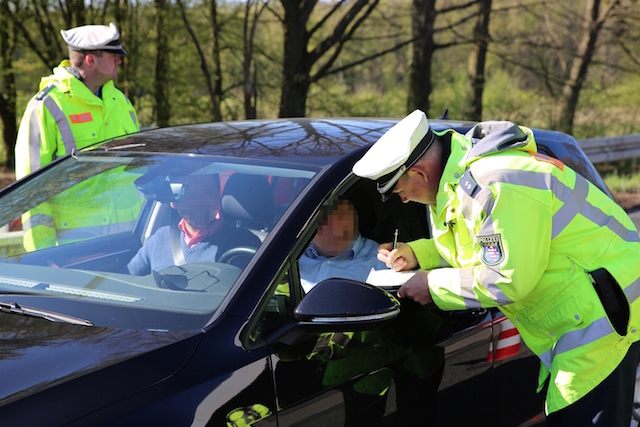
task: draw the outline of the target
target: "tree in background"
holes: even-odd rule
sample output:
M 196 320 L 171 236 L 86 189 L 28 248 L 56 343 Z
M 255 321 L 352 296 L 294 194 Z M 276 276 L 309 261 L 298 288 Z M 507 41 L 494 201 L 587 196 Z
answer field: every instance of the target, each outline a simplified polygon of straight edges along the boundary
M 127 0 L 115 0 L 113 5 L 114 13 L 114 17 L 120 33 L 120 39 L 127 53 L 122 59 L 121 72 L 118 73 L 118 78 L 117 87 L 136 105 L 139 97 L 136 88 L 136 79 L 131 77 L 136 76 L 137 72 L 141 38 L 139 26 L 139 20 L 137 3 L 131 3 Z M 105 13 L 110 2 L 105 2 L 99 19 L 95 23 L 106 24 Z M 93 2 L 88 4 L 93 7 Z M 91 13 L 92 19 L 93 22 L 93 13 Z
M 168 94 L 170 84 L 169 73 L 169 69 L 170 55 L 168 41 L 168 32 L 166 26 L 167 17 L 169 13 L 169 6 L 166 0 L 154 0 L 156 8 L 156 47 L 157 51 L 156 55 L 154 89 L 155 97 L 154 111 L 155 123 L 160 127 L 164 127 L 170 125 L 171 111 L 171 105 Z
M 432 68 L 433 54 L 436 48 L 434 39 L 436 12 L 435 8 L 436 0 L 412 0 L 412 28 L 413 50 L 412 61 L 410 67 L 410 73 L 407 106 L 407 111 L 410 112 L 415 109 L 419 109 L 425 112 L 429 113 L 429 97 L 432 91 L 432 79 L 431 72 Z
M 59 2 L 48 1 L 29 0 L 25 2 L 15 1 L 9 1 L 9 17 L 18 29 L 20 35 L 31 51 L 35 53 L 47 69 L 51 70 L 63 60 L 67 53 L 66 49 L 60 36 L 60 30 L 73 27 L 77 24 L 69 21 L 77 20 L 79 12 L 76 6 L 70 6 L 63 0 Z M 80 22 L 85 23 L 84 17 L 80 17 Z M 55 10 L 60 10 L 62 13 L 51 13 Z
M 467 109 L 464 114 L 465 120 L 478 121 L 482 121 L 482 112 L 483 96 L 485 84 L 485 74 L 486 57 L 490 40 L 489 28 L 489 24 L 491 12 L 492 0 L 482 0 L 478 1 L 479 11 L 473 31 L 472 42 L 469 54 L 467 71 L 469 84 Z
M 260 16 L 266 8 L 268 4 L 268 0 L 260 1 L 255 1 L 247 0 L 245 4 L 243 27 L 243 64 L 244 96 L 245 118 L 249 119 L 253 119 L 257 118 L 257 68 L 256 59 L 254 53 L 256 30 Z
M 582 35 L 578 45 L 576 53 L 562 87 L 562 95 L 563 103 L 558 124 L 558 130 L 571 134 L 573 133 L 574 119 L 581 91 L 585 82 L 588 70 L 596 54 L 597 41 L 607 19 L 615 8 L 619 6 L 619 0 L 611 0 L 606 4 L 603 5 L 601 0 L 589 0 L 586 5 L 583 26 Z
M 210 102 L 211 120 L 216 121 L 222 121 L 222 115 L 220 107 L 223 98 L 222 81 L 222 74 L 220 62 L 220 26 L 218 20 L 217 4 L 215 0 L 209 0 L 210 12 L 209 16 L 212 39 L 213 73 L 210 71 L 207 59 L 197 35 L 188 18 L 186 9 L 182 0 L 177 0 L 183 21 L 197 51 L 201 70 L 204 77 Z
M 310 85 L 324 77 L 337 59 L 345 44 L 351 39 L 358 28 L 367 18 L 378 4 L 379 0 L 357 0 L 349 2 L 343 0 L 335 2 L 318 21 L 315 25 L 308 29 L 311 14 L 318 2 L 317 0 L 281 0 L 284 11 L 284 16 L 277 15 L 284 28 L 282 76 L 279 117 L 301 117 L 306 115 L 306 100 Z M 311 44 L 313 36 L 344 6 L 350 4 L 348 10 L 340 17 L 329 35 Z M 317 69 L 312 73 L 315 65 Z
M 474 60 L 474 76 L 483 76 L 484 58 L 488 41 L 488 26 L 491 3 L 487 0 L 472 0 L 459 3 L 449 2 L 446 7 L 436 9 L 436 0 L 412 0 L 412 37 L 413 55 L 410 67 L 410 74 L 407 107 L 408 112 L 412 111 L 417 108 L 429 113 L 431 107 L 430 100 L 433 91 L 432 80 L 432 68 L 436 51 L 463 45 L 469 45 L 478 48 L 470 53 L 469 61 Z M 467 34 L 467 21 L 477 17 L 476 29 L 471 34 Z M 475 5 L 479 5 L 479 10 L 464 15 L 465 11 Z M 482 28 L 486 24 L 486 33 Z M 476 102 L 471 97 L 469 102 Z M 470 74 L 469 78 L 477 79 Z M 486 5 L 488 1 L 489 5 L 487 10 Z M 477 31 L 479 25 L 481 30 Z
M 9 20 L 10 13 L 8 5 L 8 0 L 0 0 L 0 79 L 2 82 L 2 90 L 0 93 L 0 118 L 3 124 L 3 132 L 2 132 L 5 156 L 6 157 L 5 164 L 12 169 L 15 165 L 15 160 L 14 151 L 17 134 L 16 92 L 15 77 L 13 69 L 13 57 L 16 46 L 17 38 L 17 27 Z
M 639 7 L 635 0 L 587 0 L 583 2 L 568 3 L 551 1 L 522 3 L 517 9 L 504 7 L 502 11 L 508 11 L 508 17 L 500 19 L 503 25 L 496 25 L 496 31 L 490 52 L 498 57 L 509 74 L 522 80 L 519 86 L 526 90 L 532 90 L 541 95 L 536 101 L 541 105 L 548 104 L 549 116 L 546 126 L 574 135 L 574 126 L 581 99 L 586 89 L 591 93 L 598 92 L 619 82 L 623 74 L 633 73 L 638 74 L 639 68 L 636 63 L 635 69 L 625 69 L 620 65 L 625 52 L 624 34 L 639 27 Z M 513 21 L 515 16 L 519 25 L 504 22 Z M 634 54 L 632 49 L 626 49 L 627 54 Z
M 21 50 L 20 41 L 26 44 L 48 70 L 52 70 L 65 57 L 62 45 L 58 25 L 69 22 L 83 21 L 84 6 L 62 0 L 58 3 L 34 0 L 23 2 L 8 0 L 0 0 L 0 48 L 2 79 L 2 90 L 0 96 L 0 117 L 3 127 L 3 148 L 7 166 L 13 167 L 15 163 L 14 152 L 18 126 L 16 71 L 14 67 L 14 55 Z M 58 4 L 62 13 L 56 17 L 51 11 Z M 34 85 L 36 89 L 40 79 L 39 75 Z

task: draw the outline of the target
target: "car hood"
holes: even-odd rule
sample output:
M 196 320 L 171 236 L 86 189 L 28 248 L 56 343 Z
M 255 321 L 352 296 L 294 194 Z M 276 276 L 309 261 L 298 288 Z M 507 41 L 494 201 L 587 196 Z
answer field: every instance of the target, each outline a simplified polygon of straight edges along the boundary
M 0 387 L 0 412 L 4 418 L 45 402 L 47 406 L 56 404 L 56 399 L 63 408 L 71 399 L 87 413 L 108 405 L 123 397 L 137 392 L 170 377 L 184 365 L 197 346 L 200 331 L 160 332 L 74 325 L 12 314 L 2 313 L 0 317 L 0 374 L 4 379 Z M 70 419 L 57 419 L 56 424 L 70 421 Z M 99 390 L 92 390 L 88 385 L 99 386 Z M 64 416 L 64 408 L 57 416 Z

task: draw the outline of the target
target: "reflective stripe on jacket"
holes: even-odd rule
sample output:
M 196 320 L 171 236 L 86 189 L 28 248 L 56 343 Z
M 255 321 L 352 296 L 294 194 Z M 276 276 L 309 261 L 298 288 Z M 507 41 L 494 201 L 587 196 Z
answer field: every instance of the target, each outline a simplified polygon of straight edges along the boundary
M 140 131 L 135 109 L 127 97 L 110 81 L 101 87 L 101 98 L 92 93 L 85 84 L 67 70 L 71 64 L 67 59 L 53 70 L 53 75 L 43 78 L 40 84 L 40 92 L 31 99 L 22 118 L 15 147 L 16 178 L 19 179 L 46 165 L 55 159 L 103 140 Z M 100 180 L 100 186 L 95 186 L 92 190 L 108 193 L 109 189 L 117 187 L 113 194 L 120 193 L 110 208 L 103 206 L 88 207 L 94 201 L 95 193 L 72 190 L 72 194 L 90 194 L 89 198 L 67 200 L 64 205 L 54 202 L 44 203 L 22 216 L 25 249 L 32 250 L 103 234 L 115 230 L 131 230 L 138 214 L 141 201 L 132 182 L 104 182 L 107 178 L 96 177 L 93 181 Z M 134 178 L 112 178 L 118 176 L 113 174 L 111 179 L 130 180 Z M 109 211 L 111 218 L 103 217 Z M 90 185 L 82 183 L 81 188 Z
M 449 131 L 440 133 L 451 137 L 451 153 L 443 173 L 437 197 L 437 207 L 432 207 L 431 216 L 434 239 L 410 242 L 422 269 L 433 269 L 428 276 L 430 291 L 435 303 L 442 309 L 454 310 L 496 306 L 515 324 L 527 346 L 542 359 L 540 386 L 551 374 L 547 398 L 547 413 L 555 412 L 582 398 L 608 376 L 622 360 L 631 344 L 640 339 L 640 239 L 634 225 L 623 209 L 595 186 L 561 162 L 538 153 L 531 130 L 503 122 L 486 122 L 478 125 L 465 136 Z M 630 306 L 631 314 L 626 336 L 620 336 L 614 331 L 587 273 L 600 268 L 608 270 L 624 291 Z M 440 256 L 454 268 L 438 268 Z

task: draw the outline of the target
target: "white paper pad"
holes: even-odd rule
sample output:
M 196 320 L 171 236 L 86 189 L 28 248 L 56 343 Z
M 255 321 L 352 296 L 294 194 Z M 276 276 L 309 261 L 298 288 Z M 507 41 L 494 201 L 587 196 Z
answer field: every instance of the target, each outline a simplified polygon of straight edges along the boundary
M 366 283 L 376 286 L 386 288 L 398 288 L 415 275 L 416 271 L 405 271 L 397 272 L 391 269 L 379 270 L 371 269 L 371 270 L 366 280 Z

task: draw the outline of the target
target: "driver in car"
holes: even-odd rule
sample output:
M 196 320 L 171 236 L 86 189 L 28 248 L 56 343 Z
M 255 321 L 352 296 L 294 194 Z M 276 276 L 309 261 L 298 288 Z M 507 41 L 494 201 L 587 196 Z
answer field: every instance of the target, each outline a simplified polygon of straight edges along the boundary
M 444 367 L 444 349 L 433 344 L 449 333 L 441 318 L 421 307 L 414 306 L 404 308 L 393 326 L 384 330 L 373 330 L 361 332 L 341 332 L 321 334 L 308 358 L 324 362 L 323 386 L 333 386 L 344 383 L 342 390 L 345 401 L 345 426 L 376 426 L 381 424 L 386 408 L 387 392 L 393 379 L 396 385 L 396 412 L 394 426 L 413 425 L 428 414 L 429 422 L 435 422 L 437 415 L 437 393 Z M 371 269 L 387 269 L 386 265 L 377 259 L 378 243 L 359 234 L 359 218 L 357 209 L 351 201 L 345 198 L 336 200 L 329 206 L 316 231 L 316 235 L 299 260 L 301 283 L 304 291 L 308 292 L 321 281 L 330 278 L 341 278 L 365 282 Z M 363 370 L 365 366 L 387 366 L 392 369 L 378 369 L 354 382 L 347 381 Z
M 237 227 L 232 223 L 225 222 L 221 212 L 219 180 L 215 175 L 190 175 L 172 179 L 181 187 L 180 194 L 175 202 L 171 202 L 171 207 L 177 211 L 181 218 L 175 230 L 170 229 L 176 225 L 170 225 L 159 228 L 138 251 L 126 267 L 131 275 L 144 275 L 176 265 L 197 262 L 215 262 L 229 249 L 240 246 L 260 247 L 261 240 L 250 231 Z M 179 239 L 172 240 L 172 233 L 179 234 Z
M 380 270 L 387 268 L 385 263 L 377 259 L 377 252 L 379 243 L 361 236 L 358 231 L 358 214 L 352 202 L 347 199 L 340 199 L 335 202 L 323 219 L 312 242 L 305 251 L 299 261 L 302 285 L 305 292 L 307 292 L 322 280 L 332 277 L 346 278 L 365 282 L 371 269 Z

